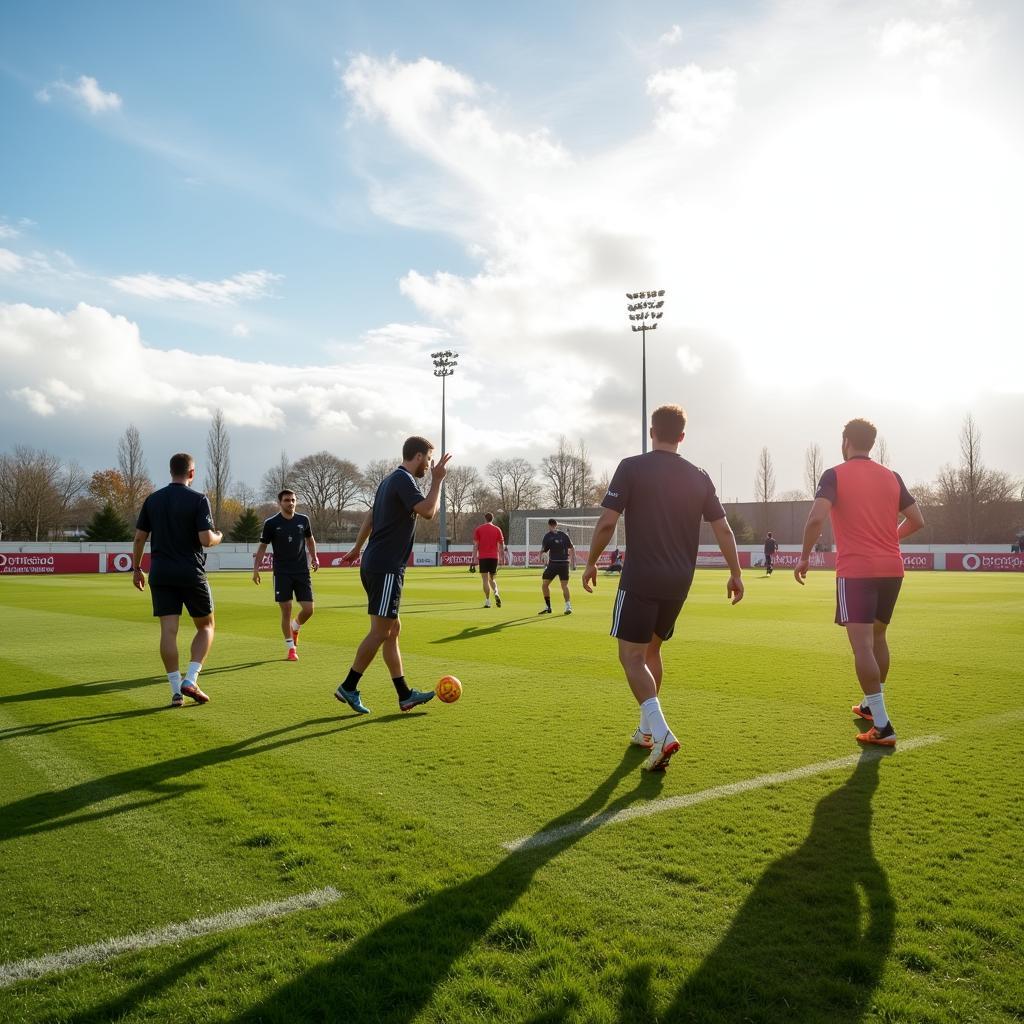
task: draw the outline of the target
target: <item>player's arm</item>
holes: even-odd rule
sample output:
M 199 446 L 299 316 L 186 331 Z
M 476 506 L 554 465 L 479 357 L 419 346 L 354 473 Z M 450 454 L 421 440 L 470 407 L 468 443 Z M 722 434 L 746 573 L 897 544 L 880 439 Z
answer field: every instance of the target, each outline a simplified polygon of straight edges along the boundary
M 730 597 L 733 605 L 739 602 L 744 597 L 744 587 L 741 576 L 741 568 L 734 534 L 726 516 L 722 516 L 709 524 L 715 536 L 717 544 L 727 563 L 730 570 L 730 576 L 727 586 L 727 597 Z
M 916 502 L 901 511 L 904 518 L 899 524 L 898 533 L 899 539 L 902 540 L 923 528 L 924 524 L 923 514 Z
M 824 497 L 816 497 L 805 524 L 800 561 L 794 569 L 794 576 L 799 584 L 804 585 L 809 565 L 809 559 L 815 545 L 819 538 L 832 506 L 832 502 Z
M 571 571 L 575 571 L 576 567 L 576 556 L 575 549 L 570 540 L 569 543 L 569 549 L 570 565 Z
M 223 539 L 223 533 L 215 529 L 210 529 L 199 532 L 199 538 L 201 543 L 204 548 L 211 548 L 220 544 Z
M 431 460 L 431 486 L 427 494 L 423 499 L 413 506 L 413 510 L 418 516 L 432 521 L 438 510 L 441 485 L 446 475 L 446 467 L 451 458 L 450 454 L 444 453 L 436 464 Z
M 141 567 L 145 545 L 149 537 L 149 532 L 137 528 L 133 542 L 133 584 L 135 588 L 141 591 L 145 589 L 146 578 Z
M 352 564 L 359 555 L 363 547 L 370 536 L 372 531 L 373 517 L 372 510 L 368 510 L 361 525 L 353 548 L 342 556 L 341 564 L 346 565 Z
M 478 543 L 475 537 L 474 538 L 473 547 L 472 551 L 471 560 L 474 565 L 478 560 Z
M 267 543 L 261 541 L 254 555 L 254 565 L 252 577 L 254 583 L 260 584 L 261 582 L 259 567 L 266 553 L 268 547 Z
M 597 562 L 614 534 L 620 514 L 617 510 L 605 508 L 592 534 L 587 564 L 583 573 L 582 582 L 584 589 L 588 592 L 592 592 L 597 580 Z
M 310 569 L 315 572 L 319 569 L 319 564 L 315 539 L 310 533 L 306 539 L 306 546 L 309 558 Z

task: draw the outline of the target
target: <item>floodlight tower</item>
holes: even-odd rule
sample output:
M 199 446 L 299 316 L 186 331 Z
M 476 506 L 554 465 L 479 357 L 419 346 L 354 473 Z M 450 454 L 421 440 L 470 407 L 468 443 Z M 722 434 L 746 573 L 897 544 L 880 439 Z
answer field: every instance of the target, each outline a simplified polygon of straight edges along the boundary
M 665 289 L 627 293 L 629 320 L 633 322 L 631 326 L 632 332 L 642 332 L 642 451 L 646 453 L 648 448 L 647 396 L 646 377 L 646 331 L 656 329 L 663 313 Z
M 434 375 L 442 379 L 442 415 L 441 454 L 446 453 L 446 378 L 454 373 L 457 362 L 458 353 L 451 350 L 443 350 L 431 354 L 434 367 Z M 446 499 L 444 481 L 442 481 L 440 496 L 439 538 L 439 549 L 441 553 L 447 551 L 446 518 Z

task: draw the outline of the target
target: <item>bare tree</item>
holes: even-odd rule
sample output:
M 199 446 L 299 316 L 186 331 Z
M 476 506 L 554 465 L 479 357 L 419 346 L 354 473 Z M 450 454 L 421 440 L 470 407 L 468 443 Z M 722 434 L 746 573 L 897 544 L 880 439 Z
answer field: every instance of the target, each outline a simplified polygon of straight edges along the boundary
M 374 459 L 367 464 L 362 473 L 361 499 L 364 505 L 368 508 L 372 507 L 376 492 L 380 484 L 395 468 L 392 460 L 384 459 Z
M 129 424 L 118 443 L 118 464 L 125 486 L 125 493 L 122 512 L 133 516 L 140 510 L 143 499 L 154 489 L 148 476 L 139 431 L 133 424 Z
M 445 479 L 445 492 L 449 518 L 448 527 L 453 541 L 459 543 L 459 524 L 464 513 L 471 509 L 471 498 L 481 485 L 482 481 L 478 471 L 472 466 L 459 465 L 447 472 Z
M 553 508 L 567 508 L 574 507 L 574 497 L 578 494 L 583 477 L 577 453 L 570 447 L 565 437 L 560 436 L 557 451 L 543 458 L 541 464 L 541 474 L 547 484 L 547 496 Z
M 261 482 L 261 497 L 267 501 L 276 501 L 280 492 L 291 487 L 291 474 L 292 468 L 285 451 L 281 450 L 279 461 L 264 472 Z
M 227 432 L 223 411 L 218 408 L 213 417 L 207 439 L 207 471 L 205 485 L 206 491 L 211 503 L 215 524 L 219 522 L 220 514 L 224 500 L 228 495 L 230 480 L 230 439 Z
M 525 508 L 534 507 L 540 500 L 540 488 L 537 482 L 535 469 L 529 461 L 521 457 L 515 457 L 507 460 L 496 459 L 487 465 L 488 479 L 495 492 L 500 508 L 509 513 Z
M 258 503 L 258 496 L 256 491 L 245 483 L 240 481 L 234 485 L 231 497 L 237 502 L 243 511 L 250 509 L 254 509 Z
M 584 507 L 590 504 L 594 485 L 592 464 L 584 441 L 580 439 L 573 454 L 570 496 L 572 507 Z
M 760 503 L 767 504 L 774 497 L 776 485 L 773 463 L 767 447 L 762 447 L 759 457 L 755 483 L 755 500 Z
M 890 459 L 888 446 L 885 437 L 880 437 L 878 442 L 877 457 L 878 463 L 883 466 L 888 467 Z
M 4 524 L 4 533 L 12 539 L 45 540 L 63 528 L 69 510 L 87 491 L 89 478 L 77 463 L 62 464 L 59 458 L 51 453 L 26 446 L 16 446 L 12 454 L 0 456 L 0 519 Z
M 348 460 L 336 459 L 336 477 L 333 498 L 333 509 L 336 515 L 336 519 L 340 523 L 343 513 L 349 510 L 363 493 L 363 474 L 356 464 Z
M 823 472 L 823 459 L 821 446 L 815 442 L 808 446 L 805 452 L 805 482 L 808 496 L 813 498 Z
M 350 461 L 341 459 L 324 450 L 298 460 L 291 468 L 291 481 L 299 500 L 308 510 L 315 534 L 325 540 L 330 539 L 341 530 L 344 513 L 349 510 L 361 493 L 363 477 L 358 467 Z

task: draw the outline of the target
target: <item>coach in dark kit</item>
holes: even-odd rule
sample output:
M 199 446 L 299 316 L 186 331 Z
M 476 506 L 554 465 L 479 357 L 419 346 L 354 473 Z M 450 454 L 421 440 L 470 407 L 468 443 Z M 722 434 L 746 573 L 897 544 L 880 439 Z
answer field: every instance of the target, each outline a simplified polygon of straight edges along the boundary
M 217 546 L 222 540 L 222 533 L 214 528 L 209 500 L 206 496 L 190 489 L 195 473 L 194 459 L 188 453 L 177 453 L 170 458 L 171 483 L 147 496 L 138 517 L 133 554 L 133 585 L 140 591 L 145 590 L 147 580 L 141 566 L 146 541 L 151 540 L 151 564 L 149 582 L 154 616 L 161 620 L 160 652 L 172 691 L 172 706 L 181 706 L 183 694 L 202 704 L 210 699 L 198 686 L 198 677 L 212 645 L 214 634 L 214 603 L 205 570 L 206 558 L 203 548 Z M 180 673 L 177 635 L 183 606 L 193 620 L 197 631 L 191 646 L 190 664 L 183 680 Z

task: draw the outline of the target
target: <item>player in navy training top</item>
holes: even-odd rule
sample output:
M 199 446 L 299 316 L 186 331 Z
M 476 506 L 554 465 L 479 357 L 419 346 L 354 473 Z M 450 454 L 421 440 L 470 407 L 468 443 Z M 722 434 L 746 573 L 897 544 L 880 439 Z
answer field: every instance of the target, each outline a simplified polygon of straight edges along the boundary
M 773 534 L 770 530 L 766 536 L 763 548 L 766 573 L 769 576 L 773 574 L 773 557 L 779 546 L 777 541 L 773 538 Z
M 572 614 L 569 588 L 568 584 L 570 568 L 575 571 L 575 549 L 568 535 L 557 529 L 557 521 L 553 518 L 548 520 L 549 529 L 542 541 L 542 555 L 546 557 L 546 566 L 542 576 L 542 592 L 546 606 L 538 614 L 552 614 L 550 594 L 550 581 L 557 577 L 561 582 L 561 588 L 565 603 L 564 615 Z
M 735 605 L 742 598 L 744 590 L 735 539 L 709 475 L 678 455 L 678 448 L 684 437 L 686 417 L 680 406 L 662 406 L 653 412 L 650 433 L 653 444 L 651 452 L 620 461 L 602 504 L 605 510 L 595 528 L 583 580 L 584 589 L 590 593 L 597 584 L 597 561 L 613 534 L 620 514 L 625 514 L 626 556 L 614 607 L 611 635 L 617 638 L 619 659 L 640 709 L 640 722 L 630 742 L 651 751 L 643 767 L 651 771 L 662 771 L 681 746 L 667 725 L 659 700 L 663 671 L 661 645 L 673 635 L 675 622 L 688 594 L 696 565 L 701 521 L 709 522 L 731 574 L 725 591 Z
M 217 546 L 223 535 L 214 528 L 209 501 L 205 495 L 191 490 L 196 468 L 192 456 L 186 453 L 177 453 L 170 458 L 171 484 L 148 495 L 138 515 L 133 551 L 133 584 L 140 592 L 146 588 L 146 578 L 141 567 L 146 541 L 151 540 L 150 588 L 154 615 L 160 619 L 160 652 L 172 692 L 171 707 L 181 707 L 183 694 L 202 704 L 210 699 L 198 686 L 198 676 L 212 645 L 214 634 L 213 598 L 205 572 L 206 557 L 203 548 Z M 183 680 L 179 668 L 177 634 L 183 605 L 193 619 L 197 632 L 192 642 L 189 667 Z
M 279 604 L 281 612 L 281 626 L 285 639 L 288 661 L 298 661 L 297 642 L 300 628 L 314 614 L 314 601 L 310 573 L 319 567 L 315 543 L 309 517 L 295 512 L 297 501 L 295 492 L 289 489 L 282 489 L 278 496 L 280 512 L 264 521 L 259 546 L 254 557 L 253 581 L 258 585 L 261 581 L 259 566 L 269 544 L 273 549 L 273 570 L 275 599 Z M 292 619 L 292 595 L 300 604 L 299 614 Z
M 353 549 L 343 556 L 342 564 L 353 565 L 366 543 L 366 550 L 360 565 L 360 578 L 368 599 L 369 631 L 357 650 L 347 676 L 334 695 L 361 715 L 370 712 L 361 702 L 358 683 L 380 649 L 398 695 L 400 711 L 407 711 L 432 699 L 435 692 L 410 689 L 405 680 L 399 644 L 401 626 L 399 611 L 405 569 L 412 551 L 417 516 L 430 520 L 437 512 L 441 487 L 451 455 L 443 454 L 436 464 L 430 458 L 434 446 L 422 436 L 407 438 L 403 446 L 402 464 L 383 480 L 377 489 L 372 507 L 361 526 Z M 425 497 L 415 482 L 425 477 L 429 467 L 431 474 L 431 485 Z

